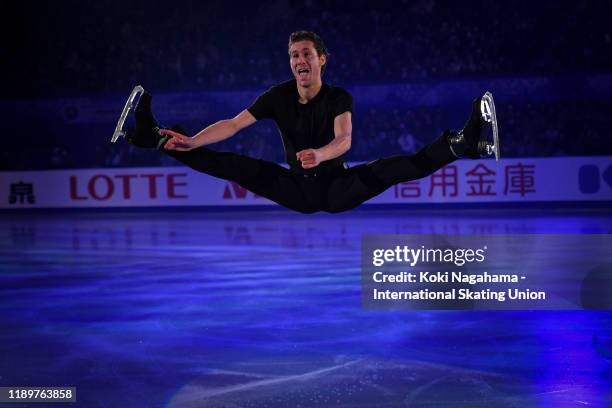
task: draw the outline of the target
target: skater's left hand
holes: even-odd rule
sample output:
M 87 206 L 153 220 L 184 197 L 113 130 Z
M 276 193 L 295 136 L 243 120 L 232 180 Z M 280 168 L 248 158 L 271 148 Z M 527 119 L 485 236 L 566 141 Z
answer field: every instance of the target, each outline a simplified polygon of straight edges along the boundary
M 313 168 L 319 165 L 321 161 L 321 156 L 320 152 L 316 149 L 307 149 L 296 153 L 297 159 L 301 161 L 303 169 L 308 169 Z
M 166 150 L 187 151 L 194 149 L 196 146 L 193 138 L 183 135 L 180 133 L 173 131 L 169 129 L 161 129 L 160 133 L 172 137 L 166 143 L 164 147 Z

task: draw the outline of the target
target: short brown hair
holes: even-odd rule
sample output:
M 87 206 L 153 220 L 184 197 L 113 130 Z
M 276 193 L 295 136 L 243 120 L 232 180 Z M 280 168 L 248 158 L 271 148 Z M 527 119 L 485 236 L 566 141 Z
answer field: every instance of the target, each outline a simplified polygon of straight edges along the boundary
M 291 33 L 289 38 L 288 49 L 289 50 L 292 44 L 297 42 L 304 41 L 312 41 L 318 56 L 324 55 L 326 57 L 326 61 L 322 68 L 322 73 L 324 72 L 327 65 L 327 61 L 329 58 L 330 53 L 319 35 L 311 31 L 298 31 Z

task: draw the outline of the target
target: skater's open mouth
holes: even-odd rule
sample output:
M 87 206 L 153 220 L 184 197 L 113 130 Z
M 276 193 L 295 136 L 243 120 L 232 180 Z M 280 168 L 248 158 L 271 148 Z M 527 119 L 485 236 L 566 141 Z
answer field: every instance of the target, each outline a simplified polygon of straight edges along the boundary
M 310 71 L 309 69 L 305 68 L 301 68 L 297 70 L 298 75 L 302 76 L 306 76 Z

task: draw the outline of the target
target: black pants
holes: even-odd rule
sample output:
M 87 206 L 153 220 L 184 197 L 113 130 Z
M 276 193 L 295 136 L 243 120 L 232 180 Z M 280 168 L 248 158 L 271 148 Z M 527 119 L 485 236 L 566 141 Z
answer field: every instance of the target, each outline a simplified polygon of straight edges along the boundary
M 345 211 L 355 207 L 398 183 L 422 178 L 431 174 L 445 165 L 455 160 L 444 134 L 421 150 L 413 156 L 403 155 L 388 157 L 350 168 L 339 168 L 326 174 L 306 177 L 274 163 L 229 152 L 218 152 L 202 147 L 186 152 L 164 151 L 169 155 L 197 171 L 219 178 L 236 182 L 248 190 L 290 209 L 303 213 L 313 213 L 319 211 L 334 213 Z

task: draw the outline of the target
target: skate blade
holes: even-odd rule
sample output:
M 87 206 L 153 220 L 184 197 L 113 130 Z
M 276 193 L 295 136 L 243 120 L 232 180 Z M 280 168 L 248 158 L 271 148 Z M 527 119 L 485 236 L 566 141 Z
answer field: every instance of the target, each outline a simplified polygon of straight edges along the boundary
M 111 143 L 115 143 L 119 137 L 125 137 L 125 132 L 123 128 L 126 119 L 132 108 L 137 107 L 136 99 L 140 99 L 144 91 L 143 87 L 137 84 L 132 91 L 127 100 L 123 110 L 120 116 L 114 132 L 111 139 Z
M 493 142 L 492 149 L 495 155 L 496 160 L 499 160 L 501 155 L 500 152 L 499 134 L 498 129 L 498 124 L 494 101 L 491 93 L 487 91 L 481 99 L 481 113 L 483 118 L 486 122 L 491 123 L 493 135 Z

